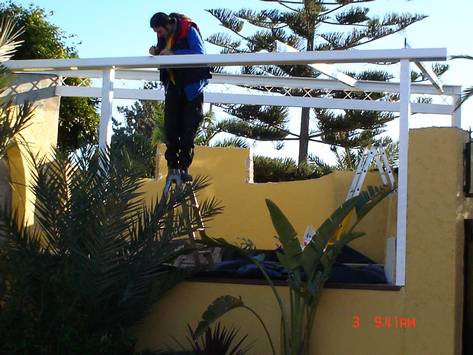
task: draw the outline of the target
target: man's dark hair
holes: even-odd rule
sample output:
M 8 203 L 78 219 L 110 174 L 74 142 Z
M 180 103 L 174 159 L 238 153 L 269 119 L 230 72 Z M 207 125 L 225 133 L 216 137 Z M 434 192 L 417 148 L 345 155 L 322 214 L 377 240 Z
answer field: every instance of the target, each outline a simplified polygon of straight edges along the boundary
M 153 28 L 161 27 L 165 27 L 173 22 L 172 18 L 168 15 L 167 14 L 162 12 L 158 12 L 151 17 L 150 22 L 150 27 Z

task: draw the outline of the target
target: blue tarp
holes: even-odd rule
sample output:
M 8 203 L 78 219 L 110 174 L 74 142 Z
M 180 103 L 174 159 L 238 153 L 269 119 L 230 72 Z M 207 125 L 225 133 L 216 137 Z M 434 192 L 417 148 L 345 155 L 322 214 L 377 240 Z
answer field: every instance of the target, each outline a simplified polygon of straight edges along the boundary
M 332 274 L 327 282 L 348 283 L 387 283 L 383 268 L 365 256 L 346 246 L 332 268 Z M 200 274 L 199 276 L 229 278 L 247 278 L 256 279 L 263 278 L 263 276 L 256 266 L 251 262 L 233 255 L 224 254 L 222 262 L 218 264 L 211 270 Z M 286 280 L 288 276 L 286 270 L 278 263 L 276 255 L 276 251 L 256 251 L 255 254 L 270 277 L 275 280 Z M 361 264 L 355 266 L 344 264 Z

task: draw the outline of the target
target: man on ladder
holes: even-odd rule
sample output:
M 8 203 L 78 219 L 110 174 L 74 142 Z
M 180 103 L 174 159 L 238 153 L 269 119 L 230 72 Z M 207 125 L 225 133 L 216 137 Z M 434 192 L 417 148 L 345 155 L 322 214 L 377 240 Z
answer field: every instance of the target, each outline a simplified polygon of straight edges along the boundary
M 165 102 L 164 123 L 166 150 L 165 156 L 168 165 L 169 175 L 179 175 L 183 182 L 193 181 L 188 171 L 193 159 L 194 149 L 194 140 L 199 126 L 203 120 L 203 91 L 211 76 L 210 67 L 200 67 L 196 68 L 160 69 L 160 78 L 165 88 Z M 150 23 L 151 28 L 157 33 L 158 39 L 157 45 L 150 48 L 149 53 L 153 55 L 172 55 L 205 54 L 204 42 L 197 25 L 184 15 L 175 13 L 167 14 L 159 12 L 152 16 Z
M 188 196 L 181 202 L 173 201 L 176 205 L 181 207 L 182 217 L 186 226 L 187 241 L 184 242 L 194 248 L 196 237 L 195 231 L 204 232 L 204 225 L 200 212 L 199 205 L 193 187 L 192 178 L 188 170 L 192 162 L 194 153 L 194 140 L 199 127 L 203 120 L 203 91 L 211 77 L 210 67 L 198 67 L 196 68 L 173 68 L 160 70 L 160 79 L 164 86 L 165 90 L 164 128 L 166 148 L 165 156 L 168 167 L 168 174 L 162 198 L 167 201 L 174 185 L 174 191 Z M 151 16 L 150 27 L 156 32 L 158 39 L 157 44 L 149 49 L 150 55 L 174 55 L 205 54 L 204 42 L 197 25 L 184 15 L 175 13 L 167 14 L 159 12 Z M 208 264 L 212 264 L 211 255 L 203 251 L 194 251 L 193 256 L 195 265 L 201 265 L 202 259 L 207 259 Z M 174 219 L 174 208 L 170 216 Z M 184 262 L 180 261 L 181 267 Z

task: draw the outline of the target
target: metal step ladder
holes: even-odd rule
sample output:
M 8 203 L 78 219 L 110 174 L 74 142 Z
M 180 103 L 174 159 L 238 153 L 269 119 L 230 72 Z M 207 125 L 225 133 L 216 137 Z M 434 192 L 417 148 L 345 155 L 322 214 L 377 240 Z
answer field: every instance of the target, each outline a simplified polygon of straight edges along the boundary
M 184 245 L 195 247 L 197 241 L 196 230 L 202 235 L 205 233 L 205 226 L 201 215 L 198 201 L 194 190 L 192 181 L 183 181 L 179 169 L 170 169 L 167 176 L 162 196 L 161 198 L 168 202 L 172 192 L 175 194 L 185 194 L 189 195 L 179 204 L 176 204 L 172 209 L 169 216 L 173 222 L 176 216 L 181 218 L 187 230 L 187 235 L 183 238 L 176 240 Z M 201 266 L 204 264 L 211 266 L 213 265 L 213 259 L 210 251 L 197 251 L 192 253 L 194 264 L 189 260 L 189 256 L 181 256 L 175 263 L 181 267 L 192 266 Z M 181 214 L 177 216 L 176 209 L 180 206 Z
M 346 200 L 359 195 L 366 177 L 366 175 L 373 161 L 375 162 L 383 184 L 392 188 L 396 187 L 393 172 L 386 155 L 385 148 L 381 145 L 374 145 L 369 147 L 365 148 L 362 158 L 358 164 L 356 171 L 346 198 Z

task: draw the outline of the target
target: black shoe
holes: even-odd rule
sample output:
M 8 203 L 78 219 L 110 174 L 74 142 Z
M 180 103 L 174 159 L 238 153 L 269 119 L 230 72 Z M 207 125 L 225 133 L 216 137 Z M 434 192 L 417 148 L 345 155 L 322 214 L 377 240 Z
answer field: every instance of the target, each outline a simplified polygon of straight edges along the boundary
M 181 178 L 183 182 L 189 182 L 193 181 L 193 177 L 188 173 L 188 169 L 182 169 L 181 172 Z

